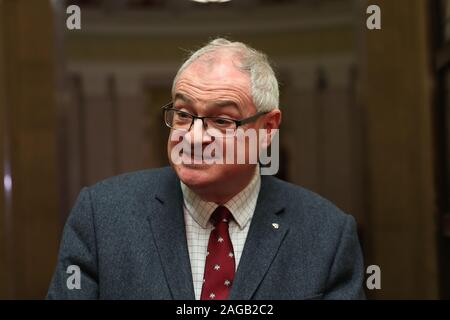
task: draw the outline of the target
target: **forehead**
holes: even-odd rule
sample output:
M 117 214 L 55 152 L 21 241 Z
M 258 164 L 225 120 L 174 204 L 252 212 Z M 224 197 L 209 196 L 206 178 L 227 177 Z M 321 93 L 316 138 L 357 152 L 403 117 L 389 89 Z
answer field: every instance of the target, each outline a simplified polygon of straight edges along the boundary
M 214 92 L 214 90 L 237 90 L 246 95 L 250 95 L 251 83 L 249 74 L 239 69 L 240 58 L 235 53 L 223 52 L 203 56 L 199 58 L 187 67 L 181 74 L 176 85 L 176 89 L 178 87 L 178 83 L 188 84 L 200 89 L 209 90 L 210 92 Z

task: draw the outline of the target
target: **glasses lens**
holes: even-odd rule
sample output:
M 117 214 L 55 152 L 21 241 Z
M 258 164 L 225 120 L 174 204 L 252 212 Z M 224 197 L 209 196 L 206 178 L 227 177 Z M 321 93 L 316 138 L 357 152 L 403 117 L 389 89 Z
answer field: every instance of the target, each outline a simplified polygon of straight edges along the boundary
M 188 130 L 189 130 L 190 127 L 192 122 L 192 116 L 185 112 L 180 111 L 171 109 L 169 109 L 165 111 L 165 121 L 167 125 L 168 126 L 175 129 Z
M 218 137 L 223 136 L 234 136 L 236 131 L 237 127 L 236 123 L 232 120 L 224 118 L 216 117 L 212 117 L 210 118 L 204 118 L 205 125 L 208 132 Z M 193 116 L 186 112 L 181 111 L 174 109 L 166 109 L 164 112 L 164 119 L 167 126 L 173 129 L 189 131 L 193 122 Z
M 213 130 L 215 135 L 220 136 L 232 136 L 234 135 L 237 128 L 236 124 L 234 121 L 224 118 L 209 118 L 205 119 L 207 122 L 207 127 L 209 130 Z

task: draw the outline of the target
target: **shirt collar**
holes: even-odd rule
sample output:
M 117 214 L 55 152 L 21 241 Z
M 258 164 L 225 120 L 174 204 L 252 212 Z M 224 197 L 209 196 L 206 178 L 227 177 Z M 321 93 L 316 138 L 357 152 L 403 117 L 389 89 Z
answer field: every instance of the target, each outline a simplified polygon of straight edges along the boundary
M 260 190 L 261 180 L 259 166 L 256 166 L 255 173 L 250 183 L 245 188 L 226 203 L 223 205 L 229 209 L 240 229 L 243 229 L 252 218 L 256 205 L 258 195 Z M 203 228 L 207 228 L 209 220 L 213 212 L 219 205 L 215 203 L 202 200 L 199 196 L 180 180 L 184 201 L 184 206 L 193 219 Z

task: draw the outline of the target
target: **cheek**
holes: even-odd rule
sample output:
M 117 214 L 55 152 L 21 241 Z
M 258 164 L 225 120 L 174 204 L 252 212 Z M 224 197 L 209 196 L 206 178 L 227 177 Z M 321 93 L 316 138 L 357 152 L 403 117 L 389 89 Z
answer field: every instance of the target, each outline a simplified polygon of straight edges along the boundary
M 183 138 L 184 140 L 185 138 L 186 133 L 181 131 L 177 131 L 171 130 L 169 134 L 168 141 L 168 146 L 174 147 L 176 145 L 183 142 Z
M 232 159 L 234 160 L 233 164 L 243 164 L 242 161 L 245 161 L 245 164 L 255 164 L 257 163 L 260 146 L 260 140 L 259 133 L 257 130 L 250 133 L 246 132 L 247 136 L 237 136 L 224 143 L 224 154 L 227 159 Z
M 168 138 L 167 145 L 167 154 L 170 162 L 174 162 L 173 161 L 172 157 L 175 156 L 171 153 L 173 152 L 176 154 L 179 150 L 182 145 L 181 143 L 183 139 L 183 134 L 178 133 L 173 131 L 171 131 Z M 177 157 L 178 158 L 179 154 Z

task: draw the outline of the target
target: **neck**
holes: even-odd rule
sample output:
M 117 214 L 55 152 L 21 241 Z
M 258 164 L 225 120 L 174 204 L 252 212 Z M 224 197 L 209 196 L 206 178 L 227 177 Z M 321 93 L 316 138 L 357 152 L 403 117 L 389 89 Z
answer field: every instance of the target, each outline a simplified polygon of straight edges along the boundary
M 208 188 L 200 189 L 191 189 L 203 200 L 209 202 L 213 202 L 219 205 L 222 205 L 226 203 L 243 190 L 249 185 L 255 175 L 255 171 L 251 171 L 246 174 L 241 174 L 238 181 L 234 180 L 229 183 L 220 183 L 218 187 L 213 187 L 209 186 Z

